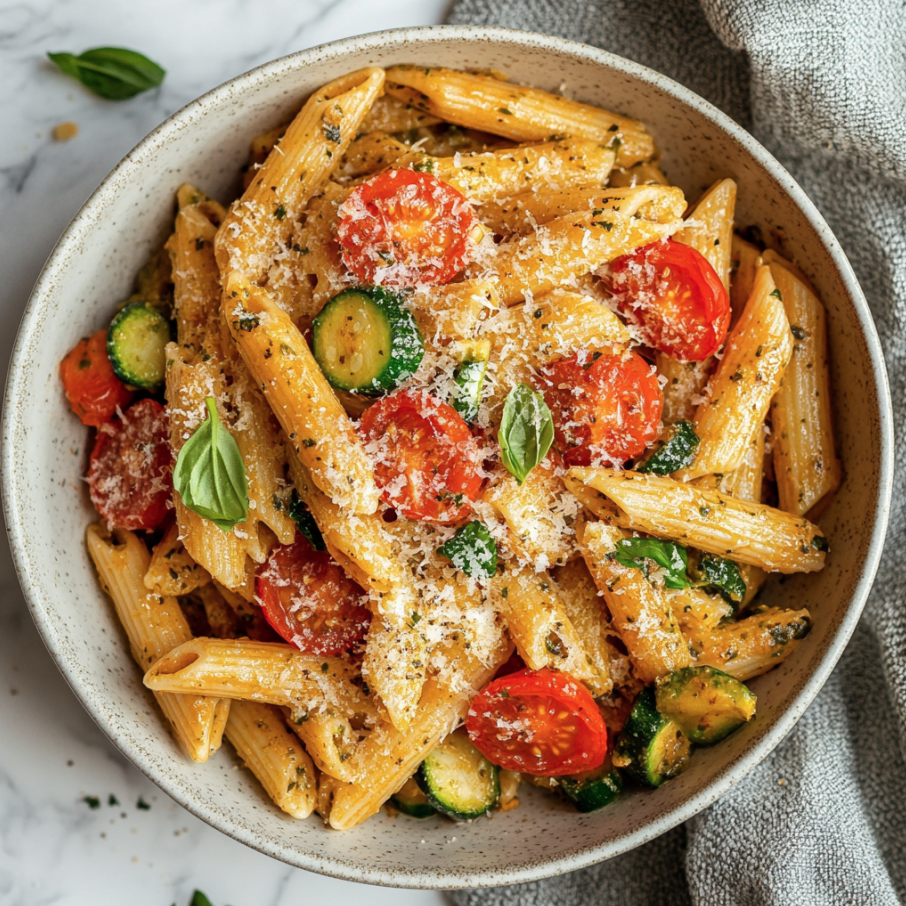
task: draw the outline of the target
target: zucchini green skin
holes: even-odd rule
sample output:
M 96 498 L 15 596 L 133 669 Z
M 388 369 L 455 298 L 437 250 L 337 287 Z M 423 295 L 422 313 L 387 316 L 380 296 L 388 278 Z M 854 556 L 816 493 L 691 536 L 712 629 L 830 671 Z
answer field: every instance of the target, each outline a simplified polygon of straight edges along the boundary
M 329 383 L 337 389 L 372 396 L 393 390 L 416 372 L 424 355 L 424 342 L 411 313 L 404 305 L 401 297 L 382 288 L 368 286 L 343 291 L 329 300 L 312 322 L 312 352 Z
M 695 457 L 700 441 L 691 422 L 681 421 L 672 426 L 669 436 L 648 459 L 635 467 L 636 471 L 662 475 L 668 475 L 691 464 Z
M 675 722 L 691 742 L 700 745 L 712 745 L 724 739 L 755 715 L 757 697 L 741 681 L 711 666 L 693 666 L 680 669 L 656 681 L 655 694 L 656 707 L 663 716 Z
M 425 758 L 416 776 L 416 781 L 426 797 L 429 804 L 439 812 L 457 820 L 467 820 L 479 817 L 495 807 L 500 795 L 499 769 L 484 757 L 472 744 L 465 732 L 457 732 L 450 735 Z
M 425 795 L 418 786 L 414 779 L 410 778 L 398 792 L 391 797 L 391 802 L 402 813 L 415 818 L 426 818 L 436 814 L 436 810 L 429 804 Z
M 468 355 L 463 358 L 454 375 L 454 390 L 451 401 L 453 407 L 467 423 L 474 422 L 478 417 L 490 352 L 490 344 L 485 341 L 483 344 L 474 344 Z
M 147 390 L 157 390 L 164 384 L 166 361 L 165 347 L 172 339 L 171 324 L 156 307 L 142 301 L 128 303 L 115 316 L 108 329 L 106 349 L 115 374 L 127 384 Z
M 574 804 L 579 812 L 588 813 L 612 804 L 619 796 L 622 791 L 623 783 L 620 772 L 614 768 L 608 759 L 602 768 L 580 775 L 559 778 L 559 785 L 563 792 Z
M 676 723 L 661 714 L 657 710 L 654 689 L 650 685 L 641 692 L 617 741 L 614 754 L 614 764 L 623 769 L 641 785 L 656 788 L 685 770 L 689 763 L 691 743 Z

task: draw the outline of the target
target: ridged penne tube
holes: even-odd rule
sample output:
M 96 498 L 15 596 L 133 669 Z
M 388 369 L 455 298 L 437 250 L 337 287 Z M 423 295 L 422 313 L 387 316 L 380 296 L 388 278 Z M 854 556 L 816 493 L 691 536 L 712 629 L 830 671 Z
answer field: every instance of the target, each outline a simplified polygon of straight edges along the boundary
M 519 654 L 530 669 L 536 670 L 546 667 L 565 672 L 590 685 L 606 684 L 608 677 L 586 652 L 581 638 L 570 620 L 556 587 L 546 571 L 540 572 L 514 565 L 491 579 L 490 587 L 493 604 L 505 620 L 509 634 L 515 644 Z
M 696 410 L 694 424 L 700 441 L 693 464 L 678 474 L 688 480 L 706 474 L 729 473 L 740 466 L 755 430 L 762 425 L 792 354 L 793 338 L 783 304 L 767 266 L 762 266 L 758 271 L 751 296 L 742 315 L 728 337 L 723 356 L 709 384 L 707 398 Z
M 586 681 L 595 698 L 612 692 L 613 682 L 610 673 L 611 648 L 608 639 L 609 626 L 604 607 L 604 602 L 583 559 L 579 557 L 558 568 L 552 576 L 559 591 L 564 608 L 582 642 L 586 654 L 597 669 L 597 676 Z
M 374 104 L 362 123 L 361 132 L 366 133 L 377 131 L 388 133 L 399 133 L 419 129 L 439 123 L 439 119 L 416 109 L 410 105 L 388 95 L 383 95 L 375 100 Z
M 152 552 L 148 569 L 144 577 L 144 585 L 150 591 L 162 596 L 171 596 L 185 595 L 211 581 L 210 575 L 191 558 L 179 538 L 179 526 L 174 522 L 166 531 Z
M 719 623 L 733 616 L 733 608 L 718 594 L 710 594 L 701 588 L 689 588 L 667 592 L 671 609 L 685 636 L 690 639 L 716 629 Z
M 791 359 L 772 403 L 773 461 L 780 508 L 797 515 L 805 514 L 823 498 L 837 489 L 842 481 L 842 468 L 835 449 L 825 310 L 817 297 L 791 270 L 779 263 L 772 261 L 770 268 L 786 312 L 794 339 Z
M 431 157 L 423 159 L 419 166 L 455 188 L 473 203 L 480 204 L 527 191 L 538 192 L 563 192 L 573 188 L 593 188 L 602 189 L 613 166 L 614 152 L 597 141 L 571 137 L 535 145 L 470 154 L 459 154 L 446 158 Z
M 664 382 L 662 390 L 663 400 L 662 421 L 668 425 L 690 420 L 694 417 L 695 409 L 703 400 L 702 394 L 714 363 L 713 356 L 702 362 L 682 362 L 662 353 L 657 353 L 655 357 L 657 372 Z
M 347 660 L 305 654 L 287 644 L 257 642 L 246 639 L 238 640 L 199 638 L 181 644 L 155 661 L 145 674 L 144 684 L 153 691 L 186 694 L 204 693 L 221 697 L 290 707 L 296 712 L 332 709 L 335 713 L 349 715 L 373 712 L 373 707 L 360 688 L 351 682 L 356 670 Z
M 610 611 L 613 629 L 618 633 L 631 657 L 637 677 L 646 683 L 690 664 L 691 659 L 686 641 L 680 629 L 665 591 L 654 586 L 640 569 L 621 565 L 613 556 L 617 543 L 628 535 L 617 528 L 598 522 L 581 524 L 579 541 L 587 566 Z
M 133 657 L 143 670 L 173 649 L 192 639 L 191 631 L 176 599 L 171 596 L 159 596 L 145 589 L 144 580 L 150 561 L 148 551 L 135 534 L 118 529 L 114 539 L 107 539 L 99 525 L 91 525 L 86 531 L 86 543 L 104 589 L 111 597 L 118 617 L 126 633 Z M 230 703 L 194 690 L 186 695 L 155 694 L 156 699 L 170 722 L 177 738 L 195 762 L 205 762 L 220 745 Z
M 573 213 L 598 209 L 616 210 L 625 217 L 635 216 L 658 223 L 669 223 L 682 218 L 686 205 L 685 196 L 679 188 L 664 186 L 646 186 L 635 188 L 613 189 L 580 189 L 567 192 L 549 192 L 530 191 L 497 201 L 485 202 L 478 213 L 482 222 L 495 232 L 505 235 L 517 234 L 527 235 L 533 232 L 536 226 Z
M 289 726 L 304 744 L 306 750 L 318 769 L 340 780 L 351 782 L 356 778 L 350 767 L 350 760 L 353 756 L 359 743 L 359 738 L 348 718 L 320 713 L 314 713 L 299 722 L 290 719 Z
M 343 158 L 337 172 L 337 178 L 353 179 L 370 174 L 389 167 L 409 152 L 408 146 L 384 132 L 375 131 L 360 135 L 351 144 Z
M 697 657 L 696 664 L 714 666 L 744 682 L 774 668 L 791 654 L 810 630 L 812 624 L 808 610 L 785 610 L 771 608 L 716 629 L 690 635 L 690 643 Z
M 275 804 L 283 811 L 297 819 L 306 819 L 314 810 L 317 799 L 317 776 L 312 761 L 297 738 L 288 730 L 282 713 L 277 707 L 251 702 L 237 701 L 232 704 L 225 732 L 226 737 L 236 750 L 238 755 L 259 781 Z
M 446 669 L 427 679 L 416 718 L 404 732 L 387 723 L 379 725 L 358 748 L 352 760 L 356 781 L 348 784 L 338 783 L 332 787 L 333 798 L 329 821 L 333 829 L 344 830 L 352 828 L 376 812 L 412 775 L 429 752 L 447 735 L 454 730 L 467 713 L 471 696 L 486 683 L 511 654 L 513 648 L 502 636 L 489 661 L 481 662 L 460 640 L 451 642 L 445 652 Z
M 611 176 L 608 184 L 612 187 L 635 187 L 651 185 L 668 185 L 669 181 L 661 169 L 658 162 L 652 161 L 644 161 L 629 167 L 615 170 Z
M 571 468 L 565 480 L 567 485 L 592 512 L 620 526 L 678 542 L 717 555 L 772 571 L 786 573 L 818 571 L 824 567 L 827 543 L 819 527 L 806 520 L 765 505 L 744 501 L 660 476 L 608 469 Z
M 739 319 L 751 294 L 757 272 L 764 262 L 761 251 L 754 245 L 734 234 L 732 241 L 730 290 L 731 312 L 731 327 Z
M 238 201 L 233 204 L 218 233 L 215 244 L 223 284 L 228 274 L 234 271 L 253 282 L 264 278 L 275 256 L 285 251 L 296 221 L 309 200 L 336 168 L 375 100 L 382 93 L 384 70 L 372 67 L 340 77 L 312 94 Z
M 595 298 L 568 288 L 556 288 L 531 304 L 531 323 L 535 331 L 538 350 L 538 358 L 542 362 L 561 356 L 568 356 L 580 350 L 596 350 L 629 344 L 630 333 L 623 323 L 610 309 Z
M 264 290 L 238 277 L 232 277 L 224 290 L 223 316 L 250 372 L 261 387 L 270 406 L 293 446 L 294 450 L 309 471 L 315 484 L 336 503 L 354 512 L 366 514 L 376 512 L 378 493 L 371 464 L 353 426 L 314 358 L 303 336 L 287 315 L 275 305 Z
M 425 338 L 472 339 L 484 315 L 501 307 L 497 280 L 477 278 L 434 288 L 426 292 L 412 294 L 409 304 L 420 330 Z
M 409 66 L 396 66 L 387 70 L 387 93 L 404 101 L 419 109 L 460 126 L 478 129 L 518 141 L 543 141 L 556 133 L 610 143 L 617 153 L 617 165 L 623 167 L 652 158 L 655 152 L 654 142 L 641 122 L 620 116 L 597 107 L 570 100 L 541 90 L 513 84 L 490 76 L 473 74 L 446 69 Z
M 709 188 L 686 217 L 690 225 L 673 235 L 675 240 L 692 247 L 706 258 L 722 281 L 725 289 L 729 292 L 732 251 L 733 228 L 737 186 L 733 179 L 720 179 Z
M 588 212 L 558 218 L 542 226 L 532 235 L 520 238 L 498 246 L 496 256 L 491 259 L 483 276 L 498 278 L 501 303 L 512 306 L 522 300 L 528 292 L 537 297 L 557 286 L 589 273 L 604 264 L 651 242 L 668 237 L 681 225 L 681 220 L 663 224 L 627 217 L 612 209 L 599 214 Z

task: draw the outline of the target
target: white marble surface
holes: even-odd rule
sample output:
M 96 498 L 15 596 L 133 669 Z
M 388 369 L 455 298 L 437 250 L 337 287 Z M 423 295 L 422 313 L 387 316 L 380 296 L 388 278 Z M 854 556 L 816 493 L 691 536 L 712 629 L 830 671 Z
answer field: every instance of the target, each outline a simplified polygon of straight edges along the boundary
M 0 316 L 0 359 L 4 373 L 18 322 L 31 288 L 55 240 L 96 185 L 134 144 L 176 109 L 221 82 L 266 61 L 317 44 L 369 31 L 441 22 L 448 0 L 137 0 L 24 0 L 0 7 Z M 83 710 L 58 673 L 31 623 L 5 545 L 0 549 L 0 902 L 5 906 L 124 904 L 131 906 L 186 906 L 195 887 L 205 891 L 215 906 L 283 906 L 303 902 L 393 904 L 397 906 L 441 906 L 443 894 L 364 887 L 292 869 L 232 841 L 185 812 L 121 757 Z M 162 89 L 119 104 L 98 100 L 54 70 L 45 57 L 46 50 L 77 52 L 97 45 L 129 46 L 145 53 L 169 70 Z M 52 127 L 66 120 L 78 123 L 80 135 L 65 144 L 52 141 Z M 102 803 L 92 810 L 82 797 L 97 797 Z

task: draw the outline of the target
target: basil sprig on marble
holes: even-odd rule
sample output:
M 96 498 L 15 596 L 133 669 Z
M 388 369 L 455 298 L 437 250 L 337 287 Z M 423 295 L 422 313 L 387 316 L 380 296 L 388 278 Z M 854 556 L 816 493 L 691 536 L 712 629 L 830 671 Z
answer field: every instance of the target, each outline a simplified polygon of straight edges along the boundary
M 100 47 L 88 50 L 79 55 L 63 52 L 55 53 L 49 52 L 48 57 L 63 73 L 76 79 L 98 96 L 110 100 L 126 100 L 161 84 L 166 74 L 164 69 L 140 53 L 123 48 L 109 47 Z
M 186 506 L 199 515 L 211 521 L 226 533 L 246 519 L 249 505 L 246 469 L 236 441 L 219 420 L 214 397 L 208 397 L 204 400 L 210 416 L 197 429 L 180 450 L 173 473 L 174 486 Z
M 523 483 L 531 470 L 543 460 L 552 445 L 554 437 L 553 420 L 549 409 L 541 396 L 525 384 L 520 383 L 509 392 L 504 405 L 499 432 L 499 438 L 503 464 L 516 479 L 519 484 Z

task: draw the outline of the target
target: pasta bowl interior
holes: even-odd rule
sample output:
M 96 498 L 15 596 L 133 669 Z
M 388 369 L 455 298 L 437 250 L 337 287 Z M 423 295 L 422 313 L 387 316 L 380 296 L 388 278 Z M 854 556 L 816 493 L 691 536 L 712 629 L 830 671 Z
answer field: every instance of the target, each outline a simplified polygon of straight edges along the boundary
M 891 483 L 892 435 L 889 395 L 876 331 L 851 269 L 826 224 L 791 178 L 765 151 L 710 105 L 670 81 L 644 68 L 594 49 L 552 38 L 503 30 L 448 27 L 389 32 L 343 41 L 278 60 L 224 85 L 175 114 L 130 153 L 97 190 L 59 241 L 33 293 L 17 340 L 4 407 L 3 491 L 14 557 L 33 616 L 52 655 L 83 704 L 123 753 L 179 803 L 230 836 L 295 866 L 353 880 L 399 886 L 448 888 L 516 883 L 580 868 L 633 848 L 695 814 L 745 776 L 787 733 L 825 681 L 854 628 L 876 569 L 886 525 Z M 749 683 L 758 698 L 757 715 L 718 746 L 699 749 L 687 770 L 657 790 L 629 789 L 606 809 L 581 815 L 568 803 L 522 784 L 519 809 L 457 825 L 439 816 L 416 820 L 383 812 L 339 834 L 315 818 L 299 822 L 276 809 L 226 745 L 203 766 L 189 761 L 170 734 L 134 662 L 81 539 L 95 518 L 82 479 L 86 469 L 86 431 L 71 414 L 57 377 L 59 363 L 80 338 L 106 326 L 117 303 L 130 295 L 135 274 L 172 228 L 175 191 L 186 182 L 227 203 L 241 191 L 238 173 L 254 137 L 292 119 L 311 92 L 353 70 L 412 63 L 423 67 L 503 71 L 515 82 L 557 92 L 644 121 L 662 154 L 662 168 L 692 203 L 717 180 L 729 177 L 737 184 L 735 223 L 760 228 L 762 236 L 806 274 L 826 308 L 837 449 L 845 479 L 820 516 L 822 535 L 805 536 L 803 554 L 817 557 L 827 537 L 831 552 L 821 572 L 770 579 L 760 595 L 766 606 L 810 611 L 813 628 L 784 663 Z M 240 344 L 246 340 L 241 313 L 237 321 Z

